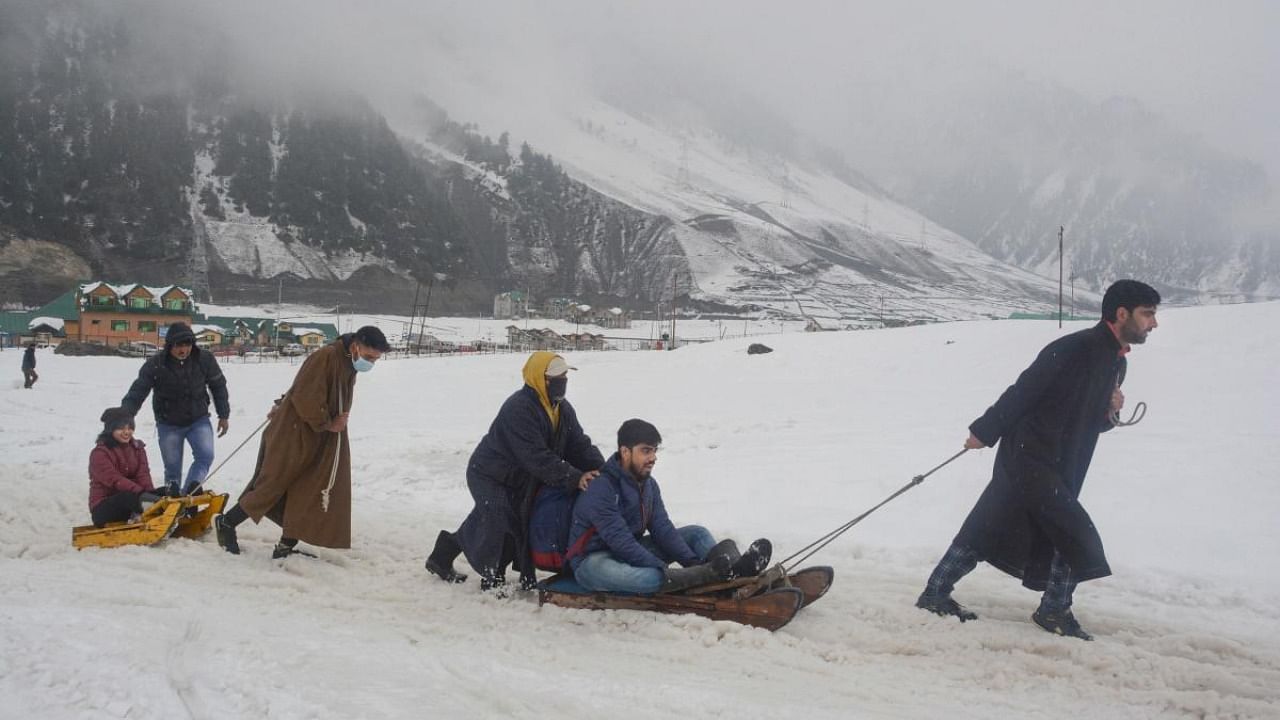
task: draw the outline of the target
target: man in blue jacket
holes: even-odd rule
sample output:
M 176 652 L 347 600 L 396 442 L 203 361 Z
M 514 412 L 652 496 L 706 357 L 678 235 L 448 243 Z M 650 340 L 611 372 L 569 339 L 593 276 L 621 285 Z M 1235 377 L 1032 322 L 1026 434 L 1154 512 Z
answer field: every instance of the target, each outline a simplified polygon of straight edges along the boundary
M 524 386 L 508 397 L 469 460 L 466 477 L 475 506 L 456 532 L 441 531 L 425 565 L 427 571 L 450 583 L 463 582 L 467 576 L 454 570 L 452 563 L 460 552 L 481 577 L 481 589 L 505 592 L 505 569 L 512 564 L 521 574 L 521 587 L 528 589 L 537 581 L 527 542 L 527 527 L 533 498 L 540 486 L 570 491 L 586 488 L 605 459 L 584 432 L 573 407 L 565 398 L 570 367 L 561 355 L 545 351 L 533 352 L 523 369 Z
M 772 549 L 768 540 L 757 540 L 748 552 L 740 555 L 731 539 L 718 544 L 704 527 L 693 525 L 676 528 L 668 516 L 657 481 L 651 475 L 662 439 L 656 427 L 642 419 L 629 419 L 618 430 L 618 451 L 604 464 L 599 477 L 592 481 L 574 504 L 567 557 L 577 582 L 589 590 L 646 594 L 677 591 L 742 575 L 756 575 L 767 566 Z M 682 567 L 668 567 L 674 561 Z
M 1024 586 L 1044 593 L 1032 621 L 1050 632 L 1091 641 L 1070 610 L 1077 583 L 1111 575 L 1099 533 L 1078 498 L 1100 434 L 1115 426 L 1125 398 L 1120 389 L 1127 369 L 1126 356 L 1132 345 L 1144 343 L 1149 332 L 1157 327 L 1156 312 L 1161 297 L 1153 287 L 1134 280 L 1118 280 L 1105 291 L 1101 320 L 1096 326 L 1054 340 L 984 414 L 970 425 L 964 448 L 974 449 L 999 445 L 994 464 L 993 477 L 929 579 L 916 607 L 964 621 L 978 617 L 950 597 L 955 584 L 982 560 L 1022 580 Z
M 164 482 L 171 494 L 190 494 L 203 483 L 214 458 L 214 432 L 209 415 L 210 394 L 218 416 L 218 438 L 228 432 L 230 409 L 226 378 L 213 355 L 195 346 L 195 334 L 186 323 L 180 321 L 171 324 L 167 329 L 164 348 L 147 359 L 120 405 L 134 415 L 151 394 L 164 470 Z M 193 460 L 184 483 L 182 473 L 184 443 L 191 445 Z

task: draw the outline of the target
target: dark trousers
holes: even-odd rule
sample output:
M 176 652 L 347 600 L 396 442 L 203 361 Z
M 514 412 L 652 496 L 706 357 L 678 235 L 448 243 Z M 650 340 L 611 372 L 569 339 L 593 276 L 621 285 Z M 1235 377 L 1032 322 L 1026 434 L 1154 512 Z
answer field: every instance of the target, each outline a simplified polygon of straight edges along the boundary
M 956 582 L 972 571 L 983 558 L 969 548 L 953 544 L 948 549 L 932 573 L 926 585 L 925 595 L 945 597 L 950 595 Z M 1070 609 L 1077 583 L 1073 580 L 1071 569 L 1059 553 L 1055 551 L 1051 564 L 1050 577 L 1041 601 L 1041 611 L 1060 613 Z
M 91 509 L 91 516 L 94 526 L 100 528 L 109 523 L 127 521 L 133 514 L 142 512 L 139 493 L 127 492 L 119 492 L 107 498 Z
M 23 368 L 23 372 L 25 383 L 23 388 L 31 388 L 38 379 L 38 375 L 33 368 Z

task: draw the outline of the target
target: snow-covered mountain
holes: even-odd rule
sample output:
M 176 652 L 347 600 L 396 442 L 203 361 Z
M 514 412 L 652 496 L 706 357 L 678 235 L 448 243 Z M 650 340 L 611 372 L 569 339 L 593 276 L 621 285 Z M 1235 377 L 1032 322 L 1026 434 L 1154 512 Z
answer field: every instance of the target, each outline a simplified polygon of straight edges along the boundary
M 48 11 L 8 9 L 20 32 L 6 37 L 6 47 L 32 61 L 8 66 L 5 102 L 22 121 L 5 129 L 4 145 L 28 150 L 3 155 L 10 182 L 0 187 L 4 222 L 23 236 L 65 243 L 101 275 L 176 275 L 224 300 L 281 276 L 349 292 L 379 292 L 383 302 L 407 302 L 413 279 L 444 273 L 451 282 L 439 295 L 441 306 L 480 310 L 493 292 L 523 286 L 540 298 L 565 294 L 646 309 L 675 302 L 686 310 L 762 311 L 839 326 L 1002 315 L 1017 309 L 1049 309 L 1056 291 L 1051 282 L 992 260 L 969 242 L 898 203 L 825 150 L 800 156 L 768 141 L 724 132 L 711 111 L 693 105 L 685 119 L 621 94 L 584 95 L 534 111 L 488 84 L 456 56 L 435 66 L 441 77 L 399 100 L 416 111 L 404 114 L 381 97 L 372 104 L 332 86 L 321 96 L 258 98 L 217 45 L 217 32 L 201 38 L 202 51 L 170 64 L 153 63 L 163 45 L 102 10 L 73 4 Z M 517 152 L 505 138 L 506 128 L 530 145 Z M 445 87 L 443 108 L 421 100 Z M 482 123 L 461 126 L 447 116 Z
M 646 292 L 651 299 L 689 298 L 696 305 L 765 309 L 775 314 L 810 318 L 833 325 L 966 318 L 1057 306 L 1057 282 L 995 260 L 972 243 L 905 206 L 831 157 L 797 160 L 743 144 L 704 125 L 670 124 L 659 118 L 625 110 L 605 100 L 591 97 L 574 106 L 562 105 L 532 122 L 530 137 L 560 163 L 571 177 L 617 202 L 660 219 L 660 229 L 642 248 L 620 247 L 623 266 L 614 271 L 648 277 Z M 396 128 L 430 146 L 431 131 L 410 118 Z M 592 247 L 588 236 L 579 245 L 586 256 L 606 255 L 615 248 Z M 1085 306 L 1096 302 L 1096 296 L 1081 291 L 1077 300 Z M 512 126 L 520 128 L 520 114 L 509 115 Z M 587 262 L 588 272 L 601 269 Z
M 376 304 L 408 304 L 416 279 L 445 275 L 450 279 L 437 296 L 440 309 L 483 310 L 494 292 L 527 287 L 536 297 L 571 296 L 641 309 L 677 304 L 685 311 L 762 311 L 838 326 L 962 318 L 1057 308 L 1057 227 L 1068 227 L 1067 276 L 1077 276 L 1075 304 L 1089 308 L 1110 279 L 1134 275 L 1158 283 L 1172 299 L 1254 296 L 1280 291 L 1280 261 L 1266 173 L 1181 135 L 1132 102 L 1114 101 L 1096 107 L 1057 87 L 1017 91 L 1011 106 L 987 84 L 942 83 L 948 92 L 918 99 L 905 81 L 866 95 L 871 106 L 922 103 L 923 113 L 868 112 L 850 120 L 844 157 L 753 96 L 750 78 L 713 76 L 694 67 L 663 68 L 646 82 L 621 47 L 576 79 L 538 70 L 520 72 L 437 36 L 401 81 L 354 97 L 341 79 L 265 100 L 235 62 L 244 40 L 210 30 L 182 62 L 156 64 L 151 38 L 74 3 L 51 10 L 6 7 L 6 50 L 31 62 L 6 64 L 0 102 L 18 121 L 0 128 L 0 235 L 63 244 L 98 275 L 179 276 L 197 288 L 218 286 L 220 301 L 274 289 L 280 275 L 307 283 L 304 293 L 377 294 Z M 955 113 L 936 108 L 953 100 Z
M 1262 163 L 1221 151 L 1127 96 L 1094 101 L 1062 87 L 959 57 L 931 63 L 902 81 L 865 87 L 862 101 L 840 118 L 843 147 L 859 159 L 862 168 L 910 205 L 967 237 L 993 256 L 1040 273 L 1057 275 L 1057 230 L 1065 225 L 1069 267 L 1081 285 L 1100 290 L 1117 277 L 1140 276 L 1158 284 L 1170 297 L 1207 302 L 1280 296 L 1280 198 Z

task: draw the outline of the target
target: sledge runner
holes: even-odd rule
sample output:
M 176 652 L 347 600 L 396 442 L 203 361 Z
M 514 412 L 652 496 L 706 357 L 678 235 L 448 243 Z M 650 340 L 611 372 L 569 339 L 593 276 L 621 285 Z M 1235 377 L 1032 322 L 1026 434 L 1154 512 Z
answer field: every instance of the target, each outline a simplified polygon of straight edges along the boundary
M 1043 591 L 1042 601 L 1031 619 L 1048 632 L 1091 640 L 1071 612 L 1073 591 L 1078 583 L 1111 575 L 1097 529 L 1078 499 L 1100 433 L 1120 424 L 1118 414 L 1125 402 L 1120 386 L 1125 377 L 1127 355 L 1132 345 L 1144 343 L 1149 332 L 1157 327 L 1156 312 L 1161 298 L 1156 290 L 1136 280 L 1117 280 L 1104 294 L 1101 320 L 1095 327 L 1065 336 L 1050 343 L 984 415 L 972 423 L 964 448 L 973 449 L 999 444 L 991 480 L 927 582 L 916 607 L 964 621 L 978 617 L 951 598 L 954 585 L 982 560 L 1021 580 L 1026 588 Z
M 455 533 L 441 531 L 425 564 L 427 570 L 447 582 L 463 582 L 467 576 L 452 569 L 454 560 L 461 552 L 481 578 L 481 590 L 505 589 L 507 565 L 512 565 L 520 572 L 522 589 L 531 589 L 537 581 L 527 542 L 527 529 L 531 504 L 538 488 L 547 487 L 570 493 L 586 488 L 605 460 L 582 429 L 573 406 L 565 398 L 570 367 L 559 354 L 538 350 L 527 359 L 522 372 L 524 385 L 504 402 L 486 434 L 472 454 L 467 467 L 467 485 L 476 505 Z
M 345 335 L 307 357 L 282 401 L 272 410 L 260 445 L 257 466 L 237 505 L 214 521 L 218 543 L 229 553 L 240 554 L 236 527 L 248 518 L 258 522 L 265 516 L 281 526 L 283 535 L 273 551 L 273 558 L 282 558 L 294 553 L 298 541 L 329 548 L 350 548 L 351 482 L 350 444 L 346 430 L 357 373 L 368 372 L 390 347 L 381 331 L 375 326 L 366 326 Z

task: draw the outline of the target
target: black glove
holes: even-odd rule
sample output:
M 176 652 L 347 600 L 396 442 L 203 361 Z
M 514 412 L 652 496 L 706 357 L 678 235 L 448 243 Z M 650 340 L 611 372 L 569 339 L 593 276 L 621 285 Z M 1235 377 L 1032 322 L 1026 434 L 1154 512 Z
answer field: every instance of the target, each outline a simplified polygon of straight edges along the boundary
M 173 490 L 167 485 L 162 485 L 149 491 L 144 491 L 143 495 L 150 494 L 158 498 L 167 497 L 173 497 Z

